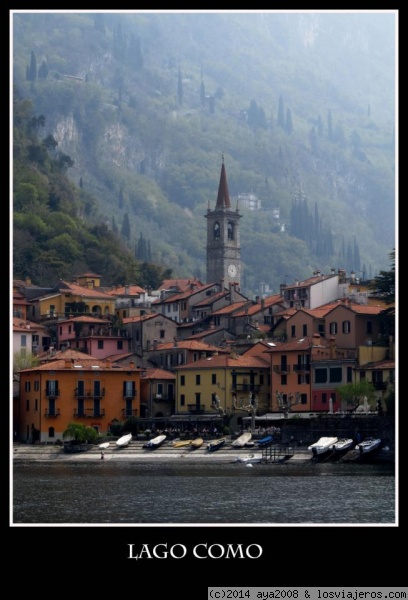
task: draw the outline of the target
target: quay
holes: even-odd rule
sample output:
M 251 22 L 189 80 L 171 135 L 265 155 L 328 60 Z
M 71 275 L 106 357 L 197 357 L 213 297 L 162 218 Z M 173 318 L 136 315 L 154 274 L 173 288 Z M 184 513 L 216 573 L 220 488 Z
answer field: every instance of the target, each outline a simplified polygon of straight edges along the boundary
M 29 444 L 13 443 L 11 461 L 30 461 L 93 462 L 99 460 L 104 460 L 117 462 L 130 461 L 153 462 L 170 462 L 179 461 L 185 463 L 210 463 L 214 462 L 231 463 L 237 462 L 237 458 L 252 455 L 260 459 L 260 464 L 304 464 L 318 462 L 360 462 L 360 456 L 357 451 L 351 450 L 342 458 L 329 453 L 316 461 L 311 452 L 307 450 L 307 446 L 292 446 L 288 444 L 273 443 L 268 446 L 261 448 L 257 446 L 238 448 L 232 446 L 230 440 L 215 452 L 208 452 L 206 441 L 201 448 L 192 450 L 188 448 L 175 448 L 170 440 L 153 450 L 144 448 L 145 440 L 133 440 L 124 448 L 117 447 L 113 440 L 109 447 L 102 450 L 98 445 L 83 446 L 80 451 L 72 452 L 66 452 L 62 446 L 42 444 Z M 395 451 L 387 447 L 376 452 L 369 460 L 376 463 L 395 462 Z

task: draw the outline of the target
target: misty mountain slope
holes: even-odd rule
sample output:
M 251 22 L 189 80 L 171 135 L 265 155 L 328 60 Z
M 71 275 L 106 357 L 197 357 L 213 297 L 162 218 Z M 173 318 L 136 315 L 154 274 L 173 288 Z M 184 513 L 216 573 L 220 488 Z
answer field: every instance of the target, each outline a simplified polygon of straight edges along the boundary
M 215 202 L 222 154 L 225 158 L 230 195 L 253 193 L 261 200 L 262 211 L 250 211 L 242 205 L 241 242 L 245 276 L 241 286 L 247 292 L 258 293 L 261 281 L 276 290 L 284 279 L 306 278 L 316 268 L 326 271 L 333 266 L 372 274 L 388 265 L 388 253 L 395 244 L 394 123 L 395 53 L 394 14 L 267 13 L 245 14 L 220 12 L 207 14 L 187 13 L 75 14 L 14 14 L 13 61 L 14 82 L 21 96 L 32 99 L 36 114 L 45 116 L 44 136 L 53 135 L 60 149 L 75 161 L 67 175 L 96 199 L 95 209 L 87 218 L 121 230 L 125 218 L 129 220 L 131 234 L 123 240 L 133 252 L 141 235 L 150 241 L 153 261 L 172 268 L 175 276 L 198 276 L 205 280 L 206 209 Z M 306 198 L 308 231 L 295 233 L 293 198 L 301 193 Z M 33 51 L 38 68 L 45 62 L 48 76 L 27 81 L 27 69 Z M 328 235 L 333 239 L 322 249 L 314 238 Z M 279 208 L 279 224 L 273 210 Z

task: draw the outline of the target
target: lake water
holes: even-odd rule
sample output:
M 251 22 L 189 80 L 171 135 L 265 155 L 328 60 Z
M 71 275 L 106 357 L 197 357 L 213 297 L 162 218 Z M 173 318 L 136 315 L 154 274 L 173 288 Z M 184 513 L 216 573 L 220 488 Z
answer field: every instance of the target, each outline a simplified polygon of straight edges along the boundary
M 396 525 L 397 519 L 395 466 L 391 464 L 379 465 L 358 464 L 254 465 L 250 468 L 244 464 L 143 464 L 132 462 L 109 464 L 109 460 L 90 463 L 70 462 L 63 463 L 23 462 L 14 464 L 11 499 L 11 525 L 74 524 L 124 525 L 159 524 L 263 525 L 300 524 Z

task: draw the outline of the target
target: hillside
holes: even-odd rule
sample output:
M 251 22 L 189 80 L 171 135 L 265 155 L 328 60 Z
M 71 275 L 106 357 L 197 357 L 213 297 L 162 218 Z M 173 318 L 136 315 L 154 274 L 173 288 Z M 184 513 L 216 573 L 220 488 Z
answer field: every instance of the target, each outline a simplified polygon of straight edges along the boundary
M 46 150 L 68 156 L 65 173 L 86 201 L 87 208 L 77 213 L 87 227 L 102 226 L 121 238 L 121 242 L 138 261 L 147 261 L 172 270 L 174 277 L 196 276 L 205 281 L 206 209 L 215 202 L 222 154 L 225 158 L 230 195 L 255 194 L 262 208 L 253 212 L 240 203 L 242 256 L 245 266 L 242 290 L 248 294 L 259 294 L 262 282 L 276 292 L 283 281 L 308 278 L 315 269 L 345 268 L 368 278 L 387 267 L 389 252 L 395 245 L 395 64 L 394 13 L 385 13 L 147 13 L 56 13 L 14 13 L 13 18 L 13 79 L 20 98 L 31 100 L 35 116 L 45 118 L 37 133 L 45 141 L 50 135 L 56 144 Z

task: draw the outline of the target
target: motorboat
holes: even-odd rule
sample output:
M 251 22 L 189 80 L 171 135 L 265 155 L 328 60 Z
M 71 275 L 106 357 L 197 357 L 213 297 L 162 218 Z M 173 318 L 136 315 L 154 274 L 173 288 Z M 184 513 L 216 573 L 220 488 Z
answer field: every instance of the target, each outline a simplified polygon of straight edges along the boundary
M 167 435 L 162 434 L 157 436 L 146 442 L 143 446 L 143 448 L 152 449 L 154 449 L 158 447 L 163 444 L 163 443 L 166 439 Z
M 357 450 L 362 454 L 366 454 L 372 452 L 380 447 L 381 445 L 382 440 L 379 438 L 367 437 L 361 442 L 356 445 L 355 448 Z
M 262 459 L 261 458 L 260 456 L 256 456 L 255 454 L 250 454 L 252 455 L 244 456 L 238 456 L 235 462 L 249 464 L 253 464 L 260 463 Z
M 106 442 L 99 444 L 99 446 L 98 447 L 103 450 L 103 449 L 107 449 L 110 445 L 110 442 Z
M 245 445 L 249 443 L 252 437 L 252 433 L 250 432 L 244 432 L 237 438 L 231 443 L 231 446 L 235 448 L 241 448 L 245 446 Z
M 352 448 L 354 443 L 353 439 L 351 438 L 339 438 L 335 443 L 330 446 L 330 450 L 332 450 L 336 452 L 344 452 Z
M 325 453 L 332 449 L 333 444 L 338 442 L 338 437 L 321 437 L 318 441 L 312 444 L 307 448 L 312 452 L 314 456 L 320 455 Z
M 203 438 L 199 437 L 190 441 L 189 449 L 194 450 L 199 448 L 203 445 L 204 441 Z
M 226 443 L 226 438 L 224 437 L 225 438 L 221 438 L 210 441 L 207 446 L 208 451 L 213 451 L 217 450 L 221 447 Z
M 268 435 L 263 438 L 257 441 L 258 446 L 262 447 L 270 445 L 273 441 L 273 437 L 272 435 Z
M 119 438 L 116 442 L 116 446 L 120 447 L 124 447 L 128 445 L 132 438 L 132 434 L 130 433 Z
M 178 448 L 191 446 L 191 440 L 182 440 L 178 439 L 173 441 L 173 447 Z

